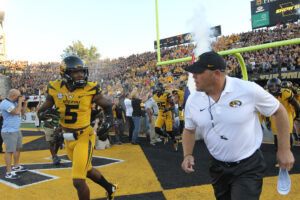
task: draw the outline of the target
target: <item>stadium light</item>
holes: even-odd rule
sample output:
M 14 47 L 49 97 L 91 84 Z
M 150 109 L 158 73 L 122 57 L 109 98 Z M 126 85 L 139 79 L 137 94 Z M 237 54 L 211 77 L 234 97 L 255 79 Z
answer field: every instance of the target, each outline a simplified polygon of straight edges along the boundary
M 244 60 L 240 53 L 268 48 L 272 48 L 280 46 L 296 44 L 300 44 L 300 38 L 296 38 L 294 39 L 281 41 L 258 45 L 241 48 L 234 49 L 223 51 L 218 52 L 221 56 L 228 55 L 233 55 L 237 58 L 241 68 L 243 77 L 244 80 L 248 80 L 248 77 L 246 68 Z M 155 0 L 156 8 L 156 19 L 157 39 L 157 64 L 158 66 L 172 64 L 182 62 L 187 62 L 192 60 L 192 57 L 188 57 L 177 59 L 165 61 L 161 62 L 160 51 L 159 27 L 158 24 L 159 21 L 158 16 L 158 0 Z

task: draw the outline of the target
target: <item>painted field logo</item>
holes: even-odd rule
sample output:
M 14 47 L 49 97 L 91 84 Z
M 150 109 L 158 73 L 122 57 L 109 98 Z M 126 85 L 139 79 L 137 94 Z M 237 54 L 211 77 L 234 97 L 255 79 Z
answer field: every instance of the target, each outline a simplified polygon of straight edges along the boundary
M 12 180 L 13 179 L 5 179 L 6 167 L 1 165 L 0 170 L 0 182 L 10 186 L 14 188 L 21 188 L 40 183 L 60 178 L 58 177 L 41 172 L 43 170 L 54 170 L 67 169 L 71 169 L 72 165 L 71 161 L 68 159 L 67 155 L 62 155 L 58 157 L 62 159 L 62 161 L 60 165 L 54 165 L 51 163 L 43 163 L 27 164 L 23 164 L 28 170 L 29 171 L 19 173 L 21 178 Z M 93 156 L 92 163 L 93 167 L 98 167 L 105 166 L 120 162 L 123 162 L 123 160 Z

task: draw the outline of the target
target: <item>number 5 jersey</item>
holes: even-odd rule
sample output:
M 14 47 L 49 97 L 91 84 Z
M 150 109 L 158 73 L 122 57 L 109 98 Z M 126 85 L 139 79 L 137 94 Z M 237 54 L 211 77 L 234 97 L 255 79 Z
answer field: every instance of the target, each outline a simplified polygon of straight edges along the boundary
M 63 127 L 75 129 L 82 128 L 90 125 L 91 109 L 93 96 L 102 92 L 97 82 L 88 82 L 84 88 L 80 88 L 73 91 L 72 92 L 68 90 L 65 84 L 62 80 L 57 80 L 55 81 L 50 81 L 47 90 L 48 95 L 52 96 L 54 100 L 56 108 L 59 108 L 60 116 L 59 122 Z

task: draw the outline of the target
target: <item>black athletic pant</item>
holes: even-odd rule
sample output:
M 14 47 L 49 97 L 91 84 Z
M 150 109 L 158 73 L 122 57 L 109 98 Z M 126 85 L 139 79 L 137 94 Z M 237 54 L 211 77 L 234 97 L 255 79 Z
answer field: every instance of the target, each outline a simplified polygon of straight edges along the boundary
M 133 140 L 132 139 L 133 132 L 134 128 L 134 123 L 132 117 L 126 116 L 127 122 L 128 122 L 129 134 L 129 141 Z
M 264 173 L 267 167 L 262 153 L 259 149 L 251 156 L 243 160 L 238 163 L 227 163 L 219 161 L 215 159 L 211 156 L 209 166 L 209 171 L 211 176 L 211 180 L 214 190 L 215 195 L 217 200 L 259 200 L 262 188 L 263 178 Z

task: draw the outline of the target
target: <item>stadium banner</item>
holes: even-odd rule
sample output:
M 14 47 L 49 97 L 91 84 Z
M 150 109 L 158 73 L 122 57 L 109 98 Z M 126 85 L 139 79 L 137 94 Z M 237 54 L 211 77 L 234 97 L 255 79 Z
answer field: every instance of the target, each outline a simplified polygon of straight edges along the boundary
M 269 26 L 270 23 L 269 18 L 269 4 L 262 4 L 264 5 L 259 4 L 257 5 L 255 1 L 252 1 L 251 4 L 251 13 L 252 29 L 268 26 Z
M 298 9 L 300 9 L 300 4 L 299 0 L 278 0 L 278 1 L 270 3 L 270 10 L 269 14 L 270 20 L 270 25 L 273 26 L 279 23 L 282 24 L 289 22 L 294 22 L 298 20 L 299 19 L 299 15 L 297 12 Z
M 252 29 L 268 26 L 269 26 L 270 23 L 269 18 L 269 12 L 267 11 L 265 12 L 259 13 L 252 15 Z
M 249 75 L 249 79 L 252 81 L 267 80 L 271 79 L 272 78 L 279 78 L 283 80 L 288 79 L 300 79 L 300 71 L 294 71 L 292 72 L 285 72 L 277 73 L 261 74 Z
M 192 34 L 190 33 L 186 33 L 184 34 L 183 34 L 167 38 L 161 39 L 160 40 L 160 48 L 169 47 L 183 44 L 187 43 L 191 43 L 192 41 Z M 211 37 L 217 37 L 221 35 L 221 27 L 220 25 L 211 28 L 211 33 L 212 33 Z M 154 49 L 157 49 L 157 41 L 154 41 Z

